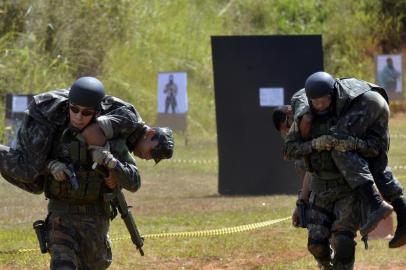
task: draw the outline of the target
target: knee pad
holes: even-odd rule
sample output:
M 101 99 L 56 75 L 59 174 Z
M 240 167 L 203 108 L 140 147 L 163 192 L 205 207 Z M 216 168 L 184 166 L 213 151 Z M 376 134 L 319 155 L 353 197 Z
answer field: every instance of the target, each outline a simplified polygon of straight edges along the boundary
M 75 270 L 77 269 L 74 263 L 70 261 L 62 260 L 54 260 L 56 261 L 51 261 L 50 268 L 52 270 Z
M 343 264 L 347 264 L 352 262 L 354 260 L 355 254 L 355 248 L 356 244 L 353 238 L 355 238 L 354 237 L 353 233 L 349 232 L 339 232 L 334 235 L 333 240 L 333 245 L 335 252 L 334 260 L 339 262 Z
M 330 258 L 330 254 L 331 252 L 328 241 L 320 241 L 309 239 L 308 244 L 308 249 L 311 254 L 317 259 L 319 259 Z

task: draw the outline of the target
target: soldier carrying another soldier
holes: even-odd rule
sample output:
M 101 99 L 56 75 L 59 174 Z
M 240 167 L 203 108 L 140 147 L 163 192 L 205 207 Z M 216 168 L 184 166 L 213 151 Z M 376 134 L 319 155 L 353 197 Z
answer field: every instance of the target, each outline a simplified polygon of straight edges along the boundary
M 311 211 L 309 228 L 309 249 L 322 267 L 342 267 L 346 269 L 352 269 L 354 259 L 355 245 L 353 238 L 358 227 L 359 222 L 358 218 L 357 199 L 355 189 L 370 204 L 371 210 L 366 223 L 361 227 L 361 234 L 365 235 L 374 228 L 379 220 L 388 215 L 393 208 L 381 199 L 373 184 L 374 176 L 376 182 L 381 185 L 381 190 L 396 209 L 398 214 L 398 228 L 395 237 L 390 243 L 390 247 L 396 247 L 404 244 L 405 216 L 405 201 L 402 195 L 402 189 L 394 186 L 390 189 L 383 184 L 388 183 L 394 184 L 395 180 L 387 167 L 388 136 L 387 127 L 389 112 L 387 103 L 381 94 L 385 95 L 382 88 L 366 82 L 354 79 L 342 79 L 334 80 L 328 73 L 319 72 L 310 76 L 306 81 L 305 92 L 310 104 L 309 111 L 312 117 L 309 138 L 303 138 L 299 128 L 300 121 L 295 121 L 288 134 L 284 149 L 285 158 L 294 159 L 306 157 L 308 167 L 312 172 L 310 203 Z M 332 245 L 336 254 L 332 262 L 330 259 L 329 238 L 332 234 Z M 368 109 L 372 111 L 366 113 Z
M 1 171 L 9 182 L 26 190 L 35 193 L 45 192 L 48 202 L 48 216 L 45 223 L 47 246 L 51 255 L 51 269 L 106 269 L 111 263 L 111 250 L 108 236 L 109 220 L 115 213 L 110 201 L 104 201 L 103 194 L 110 193 L 112 189 L 123 188 L 135 193 L 140 186 L 140 175 L 133 159 L 129 154 L 129 148 L 142 158 L 159 160 L 172 157 L 173 145 L 172 130 L 165 128 L 151 128 L 142 123 L 138 115 L 129 105 L 115 106 L 117 103 L 126 104 L 113 97 L 106 97 L 104 87 L 100 81 L 91 77 L 82 77 L 76 81 L 69 90 L 53 91 L 36 96 L 30 107 L 24 124 L 20 130 L 16 149 L 8 149 L 2 146 L 1 155 L 9 160 L 2 160 Z M 31 154 L 39 158 L 31 164 L 20 163 L 20 168 L 31 166 L 24 172 L 13 173 L 12 163 L 22 156 L 21 161 L 28 161 L 31 153 L 24 151 L 33 147 L 43 151 Z M 104 177 L 92 168 L 94 162 L 108 169 L 108 176 Z M 73 185 L 68 180 L 76 175 L 78 185 Z M 96 119 L 100 112 L 110 112 L 106 116 Z M 47 131 L 49 136 L 39 137 Z

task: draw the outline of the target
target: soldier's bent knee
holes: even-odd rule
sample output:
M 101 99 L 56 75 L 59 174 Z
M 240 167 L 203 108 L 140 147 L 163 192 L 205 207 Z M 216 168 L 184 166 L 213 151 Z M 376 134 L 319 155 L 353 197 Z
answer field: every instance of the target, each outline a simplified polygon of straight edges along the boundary
M 333 244 L 335 252 L 335 260 L 343 264 L 347 264 L 353 261 L 355 256 L 355 248 L 356 244 L 353 238 L 354 237 L 352 233 L 350 232 L 339 232 L 334 235 L 333 239 Z
M 75 270 L 77 269 L 74 263 L 70 261 L 64 260 L 52 260 L 51 262 L 50 269 L 53 270 Z
M 330 256 L 330 248 L 328 243 L 328 239 L 327 241 L 319 242 L 321 241 L 313 241 L 310 239 L 309 238 L 308 248 L 309 252 L 316 258 L 326 258 Z
M 386 101 L 382 96 L 382 95 L 377 92 L 373 91 L 368 91 L 362 95 L 362 101 L 366 103 L 365 104 L 369 111 L 374 113 L 379 112 L 389 115 L 389 107 Z

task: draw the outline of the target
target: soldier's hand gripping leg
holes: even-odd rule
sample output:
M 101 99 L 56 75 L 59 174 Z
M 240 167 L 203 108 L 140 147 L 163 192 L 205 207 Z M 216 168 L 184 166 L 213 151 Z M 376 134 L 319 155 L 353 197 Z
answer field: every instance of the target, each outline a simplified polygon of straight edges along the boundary
M 397 227 L 393 238 L 389 243 L 389 248 L 397 248 L 402 246 L 406 244 L 406 202 L 405 198 L 402 196 L 395 199 L 392 203 L 392 204 L 395 210 L 397 217 Z

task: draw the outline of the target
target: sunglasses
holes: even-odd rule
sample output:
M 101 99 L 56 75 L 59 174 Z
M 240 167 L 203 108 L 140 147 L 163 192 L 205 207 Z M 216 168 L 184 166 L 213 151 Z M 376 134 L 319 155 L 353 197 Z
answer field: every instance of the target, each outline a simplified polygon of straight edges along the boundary
M 76 106 L 72 104 L 70 104 L 69 107 L 71 111 L 75 114 L 78 114 L 79 112 L 83 115 L 82 116 L 88 117 L 86 116 L 91 116 L 95 114 L 95 110 L 89 109 L 82 109 L 77 106 Z

